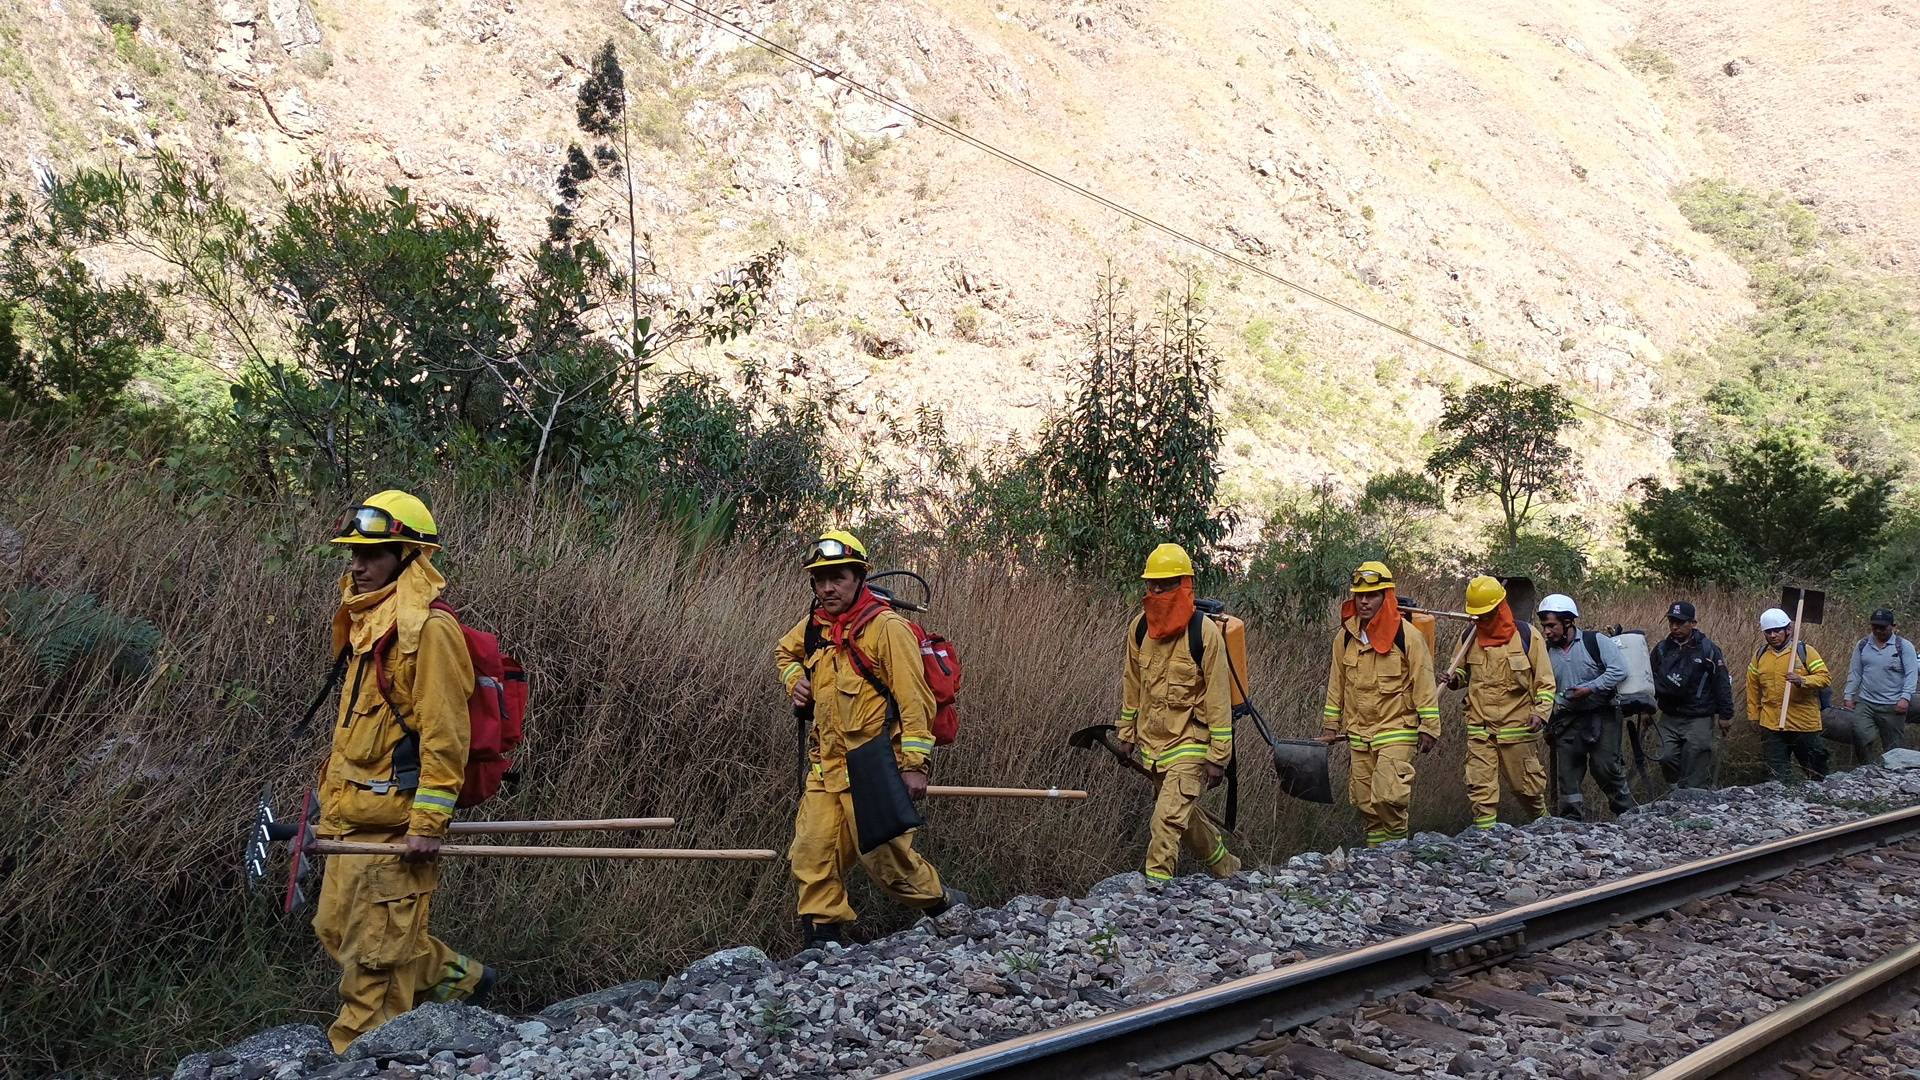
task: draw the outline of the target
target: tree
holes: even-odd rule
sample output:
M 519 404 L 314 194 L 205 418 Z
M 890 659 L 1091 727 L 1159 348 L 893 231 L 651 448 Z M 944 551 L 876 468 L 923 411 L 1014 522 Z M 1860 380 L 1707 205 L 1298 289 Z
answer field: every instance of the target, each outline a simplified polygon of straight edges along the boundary
M 1395 567 L 1432 563 L 1432 553 L 1427 550 L 1429 520 L 1441 510 L 1439 492 L 1425 475 L 1399 471 L 1373 476 L 1358 495 L 1346 495 L 1327 483 L 1285 492 L 1266 521 L 1246 571 L 1237 586 L 1236 603 L 1264 619 L 1304 624 L 1314 623 L 1324 615 L 1327 600 L 1348 590 L 1352 569 L 1362 561 L 1380 559 Z
M 646 332 L 641 315 L 638 280 L 642 270 L 638 244 L 636 196 L 631 165 L 631 143 L 625 75 L 614 41 L 607 40 L 596 55 L 590 73 L 577 92 L 576 117 L 580 130 L 600 141 L 594 151 L 595 166 L 577 145 L 570 145 L 558 184 L 562 198 L 551 229 L 559 240 L 564 234 L 563 224 L 572 220 L 582 200 L 581 184 L 605 170 L 623 182 L 628 253 L 627 283 L 630 315 L 630 354 L 639 355 Z M 610 144 L 617 138 L 618 150 Z
M 157 344 L 162 336 L 159 312 L 146 282 L 132 275 L 110 285 L 81 257 L 90 237 L 70 209 L 75 193 L 69 183 L 56 180 L 33 199 L 13 193 L 0 204 L 0 332 L 0 383 L 15 402 L 41 413 L 70 414 L 109 407 L 118 401 L 139 367 L 142 349 Z
M 1144 326 L 1125 306 L 1124 284 L 1110 274 L 1101 278 L 1086 329 L 1088 346 L 1069 405 L 1046 420 L 1035 450 L 988 482 L 990 503 L 1032 515 L 1030 520 L 993 531 L 1038 550 L 1077 573 L 1117 581 L 1133 581 L 1144 554 L 1160 541 L 1173 541 L 1189 548 L 1203 574 L 1232 520 L 1215 506 L 1222 430 L 1213 404 L 1218 363 L 1206 339 L 1201 306 L 1194 287 L 1166 298 L 1158 318 Z
M 1447 393 L 1436 434 L 1439 446 L 1427 457 L 1426 470 L 1443 484 L 1450 483 L 1455 497 L 1493 496 L 1500 503 L 1508 546 L 1519 546 L 1521 530 L 1534 510 L 1536 501 L 1569 494 L 1574 476 L 1561 433 L 1574 423 L 1572 403 L 1554 386 L 1530 387 L 1512 381 L 1478 385 L 1461 394 Z
M 1886 527 L 1897 474 L 1889 472 L 1854 471 L 1830 462 L 1817 447 L 1799 435 L 1777 432 L 1762 436 L 1753 446 L 1731 452 L 1723 464 L 1708 467 L 1668 488 L 1646 478 L 1637 485 L 1641 500 L 1626 513 L 1626 549 L 1629 556 L 1652 571 L 1672 580 L 1710 582 L 1730 586 L 1761 583 L 1785 578 L 1826 579 L 1873 551 Z

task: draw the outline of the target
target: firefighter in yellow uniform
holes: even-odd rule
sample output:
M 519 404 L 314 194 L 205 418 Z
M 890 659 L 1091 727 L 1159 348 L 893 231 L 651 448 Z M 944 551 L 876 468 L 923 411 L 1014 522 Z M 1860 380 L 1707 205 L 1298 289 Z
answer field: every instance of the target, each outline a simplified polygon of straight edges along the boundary
M 1439 728 L 1438 691 L 1431 648 L 1423 633 L 1400 615 L 1393 575 L 1383 563 L 1369 560 L 1351 574 L 1351 595 L 1342 608 L 1342 624 L 1334 633 L 1321 741 L 1332 743 L 1344 738 L 1350 747 L 1350 796 L 1365 821 L 1368 846 L 1407 838 L 1415 753 L 1428 754 L 1437 743 Z
M 405 844 L 402 855 L 336 855 L 328 857 L 313 926 L 323 947 L 341 965 L 341 1008 L 328 1033 L 335 1052 L 344 1052 L 353 1039 L 426 1000 L 481 1000 L 492 990 L 494 971 L 443 944 L 428 933 L 430 901 L 438 883 L 437 853 L 453 815 L 466 768 L 470 735 L 467 702 L 476 680 L 458 620 L 428 607 L 447 585 L 430 556 L 439 546 L 436 524 L 422 501 L 401 491 L 384 491 L 345 512 L 331 542 L 348 547 L 350 558 L 332 628 L 333 651 L 346 663 L 330 755 L 320 778 L 318 836 L 349 841 Z
M 1490 829 L 1498 822 L 1501 777 L 1526 806 L 1531 820 L 1546 816 L 1547 775 L 1539 751 L 1555 698 L 1556 684 L 1544 641 L 1529 627 L 1516 623 L 1507 601 L 1505 588 L 1493 577 L 1479 576 L 1467 585 L 1465 611 L 1477 620 L 1468 630 L 1461 661 L 1446 679 L 1450 689 L 1466 686 L 1465 727 L 1467 737 L 1466 780 L 1475 828 Z
M 1233 754 L 1230 674 L 1225 636 L 1213 620 L 1197 615 L 1192 560 L 1182 547 L 1167 542 L 1150 553 L 1142 576 L 1147 586 L 1143 614 L 1129 625 L 1123 683 L 1123 705 L 1116 734 L 1125 752 L 1135 755 L 1153 779 L 1156 794 L 1144 874 L 1153 883 L 1173 878 L 1182 846 L 1216 878 L 1232 876 L 1242 866 L 1198 804 L 1205 791 L 1221 782 Z M 1189 634 L 1196 624 L 1201 636 L 1201 663 L 1195 663 Z
M 1820 779 L 1828 773 L 1829 757 L 1824 738 L 1819 691 L 1831 685 L 1831 676 L 1823 657 L 1804 641 L 1791 649 L 1792 619 L 1780 608 L 1770 608 L 1759 617 L 1766 643 L 1758 650 L 1748 670 L 1746 700 L 1749 720 L 1761 729 L 1763 756 L 1774 778 L 1785 784 L 1795 781 L 1790 762 L 1796 760 L 1810 779 Z M 1781 716 L 1782 697 L 1790 691 L 1791 697 L 1783 727 Z
M 811 712 L 806 773 L 788 860 L 798 888 L 798 912 L 807 946 L 843 941 L 843 926 L 858 918 L 848 899 L 843 878 L 855 860 L 895 902 L 933 914 L 970 901 L 962 891 L 944 887 L 935 868 L 913 848 L 911 833 L 900 836 L 866 854 L 858 854 L 846 753 L 873 738 L 890 737 L 902 779 L 912 799 L 923 798 L 928 782 L 928 760 L 935 743 L 929 727 L 935 700 L 926 679 L 918 639 L 906 620 L 865 586 L 869 565 L 866 548 L 850 533 L 830 530 L 810 545 L 806 563 L 814 593 L 814 609 L 778 642 L 773 659 L 795 709 Z M 898 723 L 890 723 L 887 701 L 873 683 L 887 686 L 897 703 Z

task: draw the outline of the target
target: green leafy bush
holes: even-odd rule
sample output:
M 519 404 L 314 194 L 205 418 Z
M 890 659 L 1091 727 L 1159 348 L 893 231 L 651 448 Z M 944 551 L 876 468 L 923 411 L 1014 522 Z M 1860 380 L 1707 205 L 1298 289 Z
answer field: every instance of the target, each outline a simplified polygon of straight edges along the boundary
M 1730 452 L 1724 463 L 1700 468 L 1670 488 L 1645 479 L 1637 487 L 1640 501 L 1626 511 L 1626 549 L 1632 559 L 1668 580 L 1736 585 L 1761 584 L 1787 577 L 1822 580 L 1873 551 L 1886 527 L 1896 476 L 1889 472 L 1850 469 L 1831 461 L 1807 439 L 1786 432 L 1763 436 L 1751 446 Z

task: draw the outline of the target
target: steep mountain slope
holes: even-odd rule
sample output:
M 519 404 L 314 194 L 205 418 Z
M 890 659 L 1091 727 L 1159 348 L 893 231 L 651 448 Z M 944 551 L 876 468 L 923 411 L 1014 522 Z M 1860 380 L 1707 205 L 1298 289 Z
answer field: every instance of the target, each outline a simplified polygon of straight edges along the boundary
M 793 246 L 772 325 L 730 347 L 839 402 L 850 431 L 931 403 L 976 442 L 1029 430 L 1060 389 L 1095 276 L 1109 265 L 1132 282 L 1141 305 L 1191 272 L 1206 290 L 1229 387 L 1231 492 L 1255 506 L 1281 481 L 1336 480 L 1415 461 L 1442 389 L 1488 375 L 1139 227 L 700 22 L 665 0 L 547 0 L 218 0 L 13 0 L 0 14 L 0 184 L 28 184 L 35 170 L 170 147 L 259 193 L 315 157 L 335 160 L 357 176 L 487 208 L 521 241 L 538 235 L 573 126 L 573 96 L 600 41 L 616 40 L 628 68 L 646 251 L 683 283 L 781 239 Z M 830 67 L 1260 266 L 1503 369 L 1558 382 L 1579 400 L 1654 425 L 1672 394 L 1664 361 L 1745 313 L 1744 275 L 1684 222 L 1671 191 L 1690 177 L 1745 171 L 1889 223 L 1888 260 L 1911 248 L 1912 204 L 1888 177 L 1863 186 L 1848 174 L 1856 142 L 1891 176 L 1907 147 L 1825 114 L 1835 94 L 1794 96 L 1821 71 L 1821 40 L 1913 31 L 1890 7 L 1837 24 L 1816 10 L 1755 30 L 1735 105 L 1702 74 L 1729 26 L 1768 23 L 1750 8 L 1559 0 L 1472 5 L 1190 5 L 1144 0 L 868 3 L 843 0 L 755 0 L 716 8 Z M 1607 497 L 1665 460 L 1659 439 L 1596 422 L 1581 437 L 1593 496 Z M 1913 74 L 1857 82 L 1885 119 Z M 1792 175 L 1780 145 L 1821 133 L 1818 166 Z

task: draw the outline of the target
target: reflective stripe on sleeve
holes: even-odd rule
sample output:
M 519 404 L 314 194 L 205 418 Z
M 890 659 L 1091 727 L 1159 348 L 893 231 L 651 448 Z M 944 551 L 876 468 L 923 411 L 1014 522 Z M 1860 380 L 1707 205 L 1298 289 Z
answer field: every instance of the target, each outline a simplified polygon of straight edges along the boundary
M 456 809 L 456 793 L 443 789 L 423 787 L 417 790 L 413 800 L 413 806 L 449 813 Z

